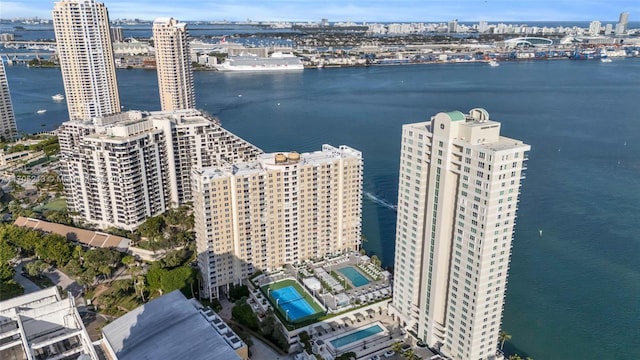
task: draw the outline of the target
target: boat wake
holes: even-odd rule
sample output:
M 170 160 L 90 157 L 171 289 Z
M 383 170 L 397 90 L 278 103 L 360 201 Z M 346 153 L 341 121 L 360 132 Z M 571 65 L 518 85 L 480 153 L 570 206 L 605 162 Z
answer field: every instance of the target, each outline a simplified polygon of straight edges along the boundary
M 384 207 L 394 211 L 397 211 L 397 205 L 395 205 L 385 200 L 380 198 L 369 192 L 364 192 L 364 195 L 370 200 L 376 204 Z

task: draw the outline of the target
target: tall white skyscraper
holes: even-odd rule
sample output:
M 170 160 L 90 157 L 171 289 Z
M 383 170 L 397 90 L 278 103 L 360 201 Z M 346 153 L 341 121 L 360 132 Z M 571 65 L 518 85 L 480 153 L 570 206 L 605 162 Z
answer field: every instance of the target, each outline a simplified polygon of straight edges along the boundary
M 263 151 L 222 128 L 219 123 L 196 110 L 191 109 L 168 112 L 150 112 L 131 111 L 83 122 L 71 121 L 63 123 L 59 130 L 60 150 L 60 160 L 68 210 L 77 214 L 78 219 L 105 228 L 113 226 L 129 230 L 133 230 L 148 218 L 162 213 L 171 207 L 191 201 L 191 168 L 216 166 L 234 162 L 252 160 Z
M 615 29 L 615 34 L 617 35 L 621 35 L 626 34 L 628 26 L 628 22 L 629 14 L 628 12 L 622 12 L 619 17 L 619 22 L 616 24 Z
M 347 146 L 335 147 L 323 144 L 322 150 L 310 153 L 293 153 L 261 154 L 255 161 L 223 166 L 193 170 L 193 196 L 198 262 L 203 278 L 203 286 L 208 297 L 216 298 L 232 284 L 237 284 L 258 270 L 265 271 L 272 270 L 287 264 L 300 263 L 309 259 L 317 259 L 332 254 L 359 250 L 361 241 L 362 189 L 362 153 Z
M 13 139 L 17 136 L 17 129 L 15 119 L 7 78 L 3 61 L 0 58 L 0 139 L 8 140 Z
M 195 108 L 195 95 L 189 45 L 189 37 L 186 23 L 180 23 L 172 18 L 157 18 L 153 24 L 153 31 L 156 61 L 159 90 L 162 110 L 167 111 Z
M 62 0 L 55 3 L 53 11 L 53 21 L 57 47 L 57 54 L 60 62 L 70 120 L 83 120 L 117 113 L 121 112 L 107 9 L 104 5 L 93 0 Z
M 601 26 L 601 22 L 596 20 L 592 21 L 591 22 L 589 28 L 589 35 L 594 36 L 598 35 L 600 32 Z
M 489 120 L 489 114 L 483 109 L 473 109 L 468 115 L 457 111 L 436 114 L 430 121 L 403 125 L 400 170 L 393 301 L 390 309 L 401 325 L 413 330 L 428 345 L 440 348 L 442 352 L 454 359 L 494 359 L 497 350 L 511 251 L 520 184 L 523 177 L 525 154 L 531 147 L 520 141 L 500 136 L 500 123 Z

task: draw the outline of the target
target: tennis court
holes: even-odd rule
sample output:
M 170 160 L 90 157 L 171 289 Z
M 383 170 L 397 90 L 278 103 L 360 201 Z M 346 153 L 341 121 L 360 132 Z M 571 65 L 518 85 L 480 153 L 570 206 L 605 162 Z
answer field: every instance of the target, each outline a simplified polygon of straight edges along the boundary
M 302 287 L 293 280 L 283 280 L 283 281 L 264 286 L 263 290 L 268 296 L 274 308 L 278 309 L 286 321 L 293 323 L 306 320 L 323 314 L 323 310 L 313 299 L 309 294 L 302 289 Z
M 271 292 L 272 296 L 276 299 L 276 303 L 280 306 L 285 313 L 286 317 L 291 321 L 295 321 L 300 318 L 314 314 L 315 312 L 311 305 L 305 300 L 303 296 L 299 294 L 293 286 L 288 286 Z

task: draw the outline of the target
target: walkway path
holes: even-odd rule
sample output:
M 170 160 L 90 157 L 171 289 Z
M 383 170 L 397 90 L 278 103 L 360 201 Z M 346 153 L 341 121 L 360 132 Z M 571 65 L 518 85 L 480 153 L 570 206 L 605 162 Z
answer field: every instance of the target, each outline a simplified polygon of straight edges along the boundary
M 22 275 L 23 265 L 32 260 L 28 258 L 20 260 L 16 267 L 14 277 L 13 276 L 14 281 L 20 285 L 24 288 L 24 294 L 35 292 L 41 290 L 40 287 L 30 280 Z
M 68 291 L 75 297 L 79 295 L 82 291 L 83 287 L 74 280 L 69 277 L 61 271 L 56 268 L 52 270 L 43 272 L 43 274 L 51 280 L 56 285 L 61 287 L 64 291 Z

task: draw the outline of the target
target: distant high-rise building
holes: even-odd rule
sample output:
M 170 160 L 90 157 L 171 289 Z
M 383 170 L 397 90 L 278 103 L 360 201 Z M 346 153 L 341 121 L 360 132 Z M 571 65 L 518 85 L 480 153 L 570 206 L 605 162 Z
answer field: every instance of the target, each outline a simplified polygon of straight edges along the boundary
M 53 21 L 57 47 L 57 53 L 61 68 L 70 120 L 82 120 L 119 113 L 121 110 L 117 84 L 113 51 L 109 27 L 109 20 L 107 10 L 104 4 L 89 0 L 62 0 L 55 3 L 53 11 Z
M 207 297 L 218 298 L 220 291 L 226 292 L 231 284 L 238 284 L 258 270 L 269 271 L 287 264 L 300 263 L 309 259 L 317 259 L 332 254 L 359 250 L 361 241 L 362 189 L 362 156 L 360 152 L 346 146 L 335 147 L 324 144 L 321 151 L 300 154 L 294 153 L 261 154 L 256 161 L 217 167 L 193 170 L 193 198 L 198 262 L 203 278 L 203 286 Z
M 0 58 L 0 139 L 7 140 L 16 138 L 17 134 L 17 130 L 14 112 L 11 99 L 6 72 L 3 61 Z
M 617 35 L 621 35 L 626 34 L 628 26 L 629 13 L 627 12 L 622 12 L 619 17 L 619 21 L 616 25 L 615 30 L 615 34 Z
M 195 108 L 195 95 L 189 45 L 189 37 L 186 23 L 178 23 L 174 18 L 157 18 L 153 24 L 153 31 L 159 92 L 162 111 L 168 111 Z
M 484 33 L 488 31 L 489 29 L 488 22 L 486 21 L 480 21 L 477 29 L 479 33 Z
M 596 20 L 597 21 L 592 21 L 589 26 L 589 35 L 594 36 L 598 35 L 600 32 L 601 26 L 601 22 Z
M 430 121 L 403 125 L 400 169 L 393 300 L 390 308 L 402 326 L 407 327 L 429 346 L 437 347 L 452 359 L 471 360 L 496 358 L 509 266 L 520 184 L 523 177 L 525 154 L 531 147 L 521 141 L 500 136 L 500 123 L 489 120 L 489 114 L 483 109 L 473 109 L 468 115 L 457 111 L 436 114 Z
M 181 110 L 172 112 L 150 112 L 130 111 L 102 118 L 96 118 L 91 122 L 70 121 L 63 123 L 59 130 L 60 160 L 62 167 L 62 177 L 68 209 L 85 222 L 96 225 L 101 228 L 116 227 L 133 230 L 148 218 L 162 213 L 171 207 L 191 201 L 191 168 L 216 166 L 239 161 L 250 161 L 260 154 L 261 150 L 222 128 L 218 122 L 195 110 Z
M 113 42 L 123 42 L 124 40 L 124 36 L 122 27 L 110 27 L 112 43 Z
M 459 20 L 455 19 L 448 22 L 447 27 L 449 33 L 456 33 L 458 29 L 458 21 Z
M 613 31 L 613 25 L 611 24 L 607 24 L 606 23 L 605 28 L 604 34 L 606 35 L 610 35 Z

